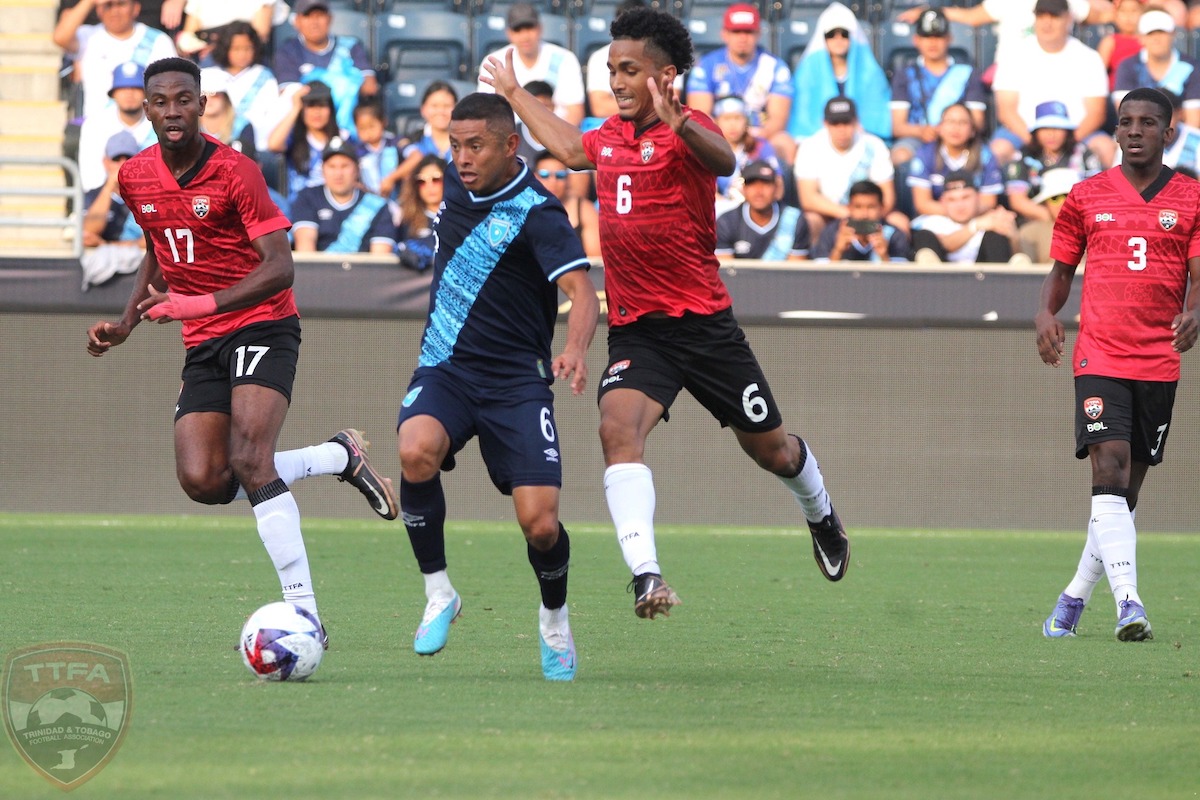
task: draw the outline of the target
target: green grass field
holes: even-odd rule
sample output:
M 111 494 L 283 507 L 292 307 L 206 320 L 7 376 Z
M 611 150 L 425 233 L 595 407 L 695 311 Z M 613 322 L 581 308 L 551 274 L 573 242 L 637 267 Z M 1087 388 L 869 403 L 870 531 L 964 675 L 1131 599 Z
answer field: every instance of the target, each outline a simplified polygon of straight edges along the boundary
M 1082 533 L 852 530 L 853 566 L 839 585 L 820 578 L 806 532 L 662 527 L 658 547 L 668 576 L 685 603 L 668 619 L 640 620 L 633 615 L 624 564 L 608 527 L 574 528 L 570 603 L 581 668 L 575 684 L 548 684 L 540 675 L 536 629 L 537 588 L 515 524 L 455 525 L 448 536 L 451 575 L 465 603 L 446 650 L 431 659 L 414 656 L 410 639 L 424 605 L 422 585 L 400 524 L 306 519 L 309 553 L 332 646 L 318 674 L 305 684 L 265 684 L 253 679 L 233 649 L 242 621 L 255 607 L 278 598 L 278 584 L 249 518 L 0 516 L 4 568 L 0 573 L 0 654 L 42 641 L 83 639 L 126 651 L 134 677 L 134 712 L 123 748 L 100 774 L 72 794 L 84 798 L 888 798 L 1188 798 L 1200 793 L 1200 611 L 1195 589 L 1200 567 L 1200 536 L 1145 535 L 1138 549 L 1142 591 L 1157 638 L 1149 643 L 1119 643 L 1113 638 L 1114 608 L 1105 585 L 1097 589 L 1075 640 L 1045 640 L 1039 627 L 1077 561 Z M 0 799 L 62 797 L 7 745 L 0 749 Z

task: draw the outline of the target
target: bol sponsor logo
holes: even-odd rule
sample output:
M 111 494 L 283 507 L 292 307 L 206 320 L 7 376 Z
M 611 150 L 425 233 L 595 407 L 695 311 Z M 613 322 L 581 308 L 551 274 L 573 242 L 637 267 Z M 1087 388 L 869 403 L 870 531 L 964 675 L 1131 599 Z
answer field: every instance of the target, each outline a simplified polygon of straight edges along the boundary
M 132 711 L 132 688 L 127 657 L 119 651 L 96 644 L 72 642 L 34 644 L 9 654 L 4 666 L 2 699 L 5 727 L 16 748 L 29 765 L 51 783 L 68 792 L 95 776 L 113 758 L 123 739 Z
M 1116 216 L 1112 213 L 1099 213 L 1094 216 L 1094 221 L 1098 223 L 1103 222 L 1116 222 Z

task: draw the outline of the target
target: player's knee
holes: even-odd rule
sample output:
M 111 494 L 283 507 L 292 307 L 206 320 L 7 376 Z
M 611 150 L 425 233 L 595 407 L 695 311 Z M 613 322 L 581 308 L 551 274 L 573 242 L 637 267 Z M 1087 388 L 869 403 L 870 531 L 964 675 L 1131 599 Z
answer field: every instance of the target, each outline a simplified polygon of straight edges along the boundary
M 181 470 L 178 474 L 179 484 L 191 501 L 209 505 L 221 504 L 228 500 L 229 490 L 230 485 L 228 476 L 219 476 L 208 473 L 189 472 Z
M 522 523 L 523 532 L 529 545 L 539 552 L 549 551 L 556 543 L 559 535 L 559 523 L 557 518 L 553 513 L 540 514 L 536 519 Z
M 273 453 L 268 453 L 265 457 L 253 448 L 235 450 L 230 457 L 230 465 L 234 475 L 242 486 L 250 487 L 264 485 L 277 477 L 274 464 Z
M 637 441 L 636 437 L 631 437 L 629 426 L 610 418 L 602 418 L 599 430 L 599 437 L 606 460 L 608 464 L 636 462 L 641 460 L 643 447 L 641 442 Z
M 436 453 L 430 449 L 414 443 L 400 442 L 399 453 L 403 478 L 411 483 L 421 483 L 433 479 L 439 472 L 441 465 Z

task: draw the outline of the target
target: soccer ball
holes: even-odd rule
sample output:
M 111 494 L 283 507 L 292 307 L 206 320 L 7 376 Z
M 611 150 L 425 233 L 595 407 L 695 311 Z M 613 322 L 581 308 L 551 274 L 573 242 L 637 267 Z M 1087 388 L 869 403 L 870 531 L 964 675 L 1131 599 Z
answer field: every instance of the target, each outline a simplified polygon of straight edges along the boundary
M 323 634 L 320 625 L 311 613 L 295 605 L 285 602 L 274 602 L 260 608 L 252 614 L 243 627 L 239 644 L 239 649 L 246 665 L 259 679 L 271 681 L 303 681 L 312 675 L 320 665 L 324 653 Z

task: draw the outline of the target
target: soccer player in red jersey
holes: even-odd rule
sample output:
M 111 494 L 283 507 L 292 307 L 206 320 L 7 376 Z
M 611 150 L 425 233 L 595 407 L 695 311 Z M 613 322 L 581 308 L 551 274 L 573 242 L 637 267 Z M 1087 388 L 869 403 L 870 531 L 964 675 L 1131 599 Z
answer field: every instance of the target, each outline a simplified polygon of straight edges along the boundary
M 221 504 L 247 496 L 256 517 L 259 534 L 281 580 L 283 597 L 316 617 L 316 605 L 297 507 L 288 483 L 313 474 L 335 474 L 362 492 L 379 515 L 394 520 L 398 511 L 392 484 L 371 469 L 360 432 L 346 428 L 324 444 L 276 454 L 274 449 L 288 409 L 300 344 L 300 327 L 292 290 L 294 266 L 286 233 L 291 224 L 270 199 L 257 164 L 198 129 L 205 105 L 197 66 L 186 59 L 170 58 L 151 63 L 145 70 L 146 110 L 159 142 L 123 164 L 118 179 L 120 193 L 145 234 L 147 252 L 121 320 L 96 322 L 88 331 L 88 352 L 98 358 L 125 341 L 139 321 L 180 322 L 187 351 L 175 417 L 174 440 L 178 481 L 191 499 L 204 504 Z
M 718 273 L 714 201 L 716 176 L 732 174 L 735 156 L 710 117 L 681 105 L 672 83 L 693 64 L 692 43 L 683 24 L 668 13 L 634 8 L 612 21 L 608 70 L 619 113 L 586 134 L 550 113 L 516 82 L 511 53 L 486 60 L 481 77 L 511 102 L 519 116 L 548 150 L 572 169 L 596 169 L 609 326 L 609 366 L 599 388 L 600 434 L 607 467 L 604 479 L 606 497 L 622 551 L 634 579 L 635 613 L 644 619 L 667 613 L 680 599 L 661 576 L 654 539 L 654 484 L 644 456 L 646 438 L 684 388 L 735 434 L 742 448 L 760 467 L 777 475 L 799 502 L 812 534 L 816 563 L 829 581 L 841 580 L 849 563 L 849 541 L 831 504 L 816 460 L 803 439 L 784 431 L 781 414 L 762 371 L 731 310 L 732 301 Z
M 1124 154 L 1122 163 L 1073 187 L 1055 223 L 1051 249 L 1054 264 L 1043 285 L 1036 322 L 1038 351 L 1045 364 L 1060 367 L 1064 351 L 1065 329 L 1056 316 L 1068 298 L 1075 271 L 1086 251 L 1079 330 L 1072 355 L 1075 386 L 1076 458 L 1090 458 L 1092 476 L 1091 511 L 1086 544 L 1075 574 L 1042 627 L 1045 637 L 1072 637 L 1094 586 L 1106 574 L 1117 604 L 1116 638 L 1124 642 L 1152 639 L 1152 630 L 1137 589 L 1135 507 L 1149 467 L 1162 462 L 1180 371 L 1180 356 L 1197 342 L 1200 269 L 1200 183 L 1163 166 L 1162 155 L 1173 139 L 1171 101 L 1157 89 L 1139 88 L 1127 94 L 1119 105 L 1116 139 Z

